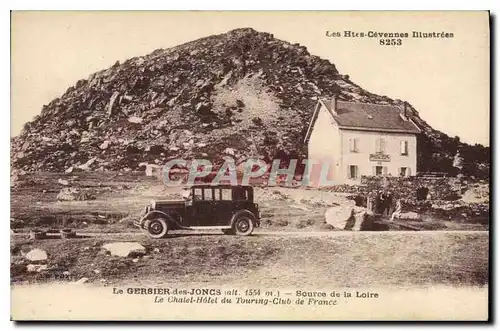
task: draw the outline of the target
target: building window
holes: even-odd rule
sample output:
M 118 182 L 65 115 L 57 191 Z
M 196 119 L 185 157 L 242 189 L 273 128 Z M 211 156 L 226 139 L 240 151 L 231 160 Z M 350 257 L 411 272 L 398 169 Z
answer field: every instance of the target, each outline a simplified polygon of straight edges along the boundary
M 400 150 L 401 155 L 408 155 L 408 141 L 401 141 Z
M 411 174 L 411 169 L 408 167 L 401 167 L 400 170 L 399 175 L 402 177 L 409 177 Z
M 349 151 L 352 152 L 358 152 L 358 138 L 350 138 L 349 141 Z
M 384 153 L 385 151 L 385 146 L 386 144 L 385 139 L 381 138 L 377 138 L 379 139 L 376 139 L 376 153 Z
M 388 171 L 387 167 L 383 166 L 374 166 L 373 169 L 373 175 L 376 176 L 387 176 Z
M 350 165 L 349 168 L 349 172 L 348 174 L 350 179 L 357 179 L 358 177 L 358 166 L 356 165 Z

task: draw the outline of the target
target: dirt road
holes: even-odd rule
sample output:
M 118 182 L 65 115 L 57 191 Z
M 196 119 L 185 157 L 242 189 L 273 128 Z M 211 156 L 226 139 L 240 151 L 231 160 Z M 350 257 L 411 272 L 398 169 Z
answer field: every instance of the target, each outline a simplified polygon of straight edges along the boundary
M 361 231 L 357 232 L 349 231 L 261 231 L 257 230 L 250 237 L 335 237 L 346 236 L 350 237 L 357 236 L 386 236 L 393 232 L 379 231 Z M 78 232 L 77 236 L 84 238 L 96 237 L 100 238 L 131 237 L 143 238 L 148 236 L 142 232 L 135 231 L 133 232 L 116 232 L 112 233 L 92 232 Z M 212 231 L 171 231 L 167 237 L 160 240 L 166 240 L 170 237 L 208 236 L 218 236 L 222 235 L 219 231 L 216 230 Z M 447 230 L 446 234 L 458 234 L 462 235 L 477 234 L 483 234 L 488 235 L 488 231 L 474 230 Z M 444 231 L 418 231 L 419 234 L 423 236 L 441 236 Z M 12 233 L 12 237 L 23 238 L 28 236 L 27 232 Z M 401 235 L 407 234 L 414 235 L 416 231 L 398 231 L 397 233 Z
M 26 175 L 11 189 L 11 228 L 21 231 L 33 228 L 70 227 L 83 232 L 131 232 L 135 229 L 131 221 L 139 217 L 147 204 L 156 199 L 181 199 L 182 187 L 167 187 L 156 179 L 137 173 L 116 174 L 95 172 L 83 173 L 70 174 L 46 174 Z M 261 212 L 262 230 L 269 231 L 317 231 L 329 228 L 325 221 L 325 213 L 328 208 L 346 205 L 353 202 L 347 199 L 348 194 L 301 188 L 269 187 L 255 187 L 255 199 Z M 431 215 L 422 215 L 422 221 L 407 223 L 422 230 L 488 230 L 488 218 L 482 220 L 457 218 L 437 218 Z M 88 193 L 88 197 L 83 201 L 59 201 L 57 197 L 60 191 L 69 187 Z M 59 180 L 68 181 L 68 186 L 61 184 Z M 401 227 L 389 227 L 398 231 Z

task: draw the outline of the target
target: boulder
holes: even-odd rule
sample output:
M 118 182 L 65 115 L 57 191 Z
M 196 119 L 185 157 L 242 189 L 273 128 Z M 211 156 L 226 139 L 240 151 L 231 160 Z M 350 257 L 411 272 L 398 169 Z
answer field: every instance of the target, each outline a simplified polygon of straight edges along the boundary
M 98 147 L 102 150 L 104 150 L 108 148 L 110 143 L 110 141 L 108 140 L 106 140 Z
M 139 124 L 142 123 L 143 119 L 139 117 L 133 116 L 132 116 L 128 118 L 128 121 L 131 123 Z
M 70 183 L 66 180 L 59 178 L 58 181 L 58 183 L 64 186 L 70 185 L 68 184 Z
M 9 186 L 13 187 L 16 186 L 19 180 L 19 175 L 17 173 L 13 173 L 11 176 L 11 185 Z
M 145 175 L 149 177 L 154 176 L 161 176 L 162 174 L 162 166 L 153 164 L 146 164 Z
M 326 222 L 332 226 L 337 229 L 358 231 L 362 228 L 361 225 L 364 221 L 363 220 L 365 214 L 370 212 L 364 208 L 355 206 L 353 202 L 348 204 L 344 204 L 328 208 L 325 214 L 325 218 Z
M 43 261 L 47 260 L 48 256 L 46 252 L 46 251 L 39 249 L 35 248 L 28 252 L 25 256 L 25 258 L 31 261 Z
M 41 272 L 47 270 L 48 270 L 48 266 L 44 264 L 43 265 L 37 264 L 28 264 L 26 267 L 27 272 Z
M 377 218 L 377 216 L 372 212 L 368 210 L 364 210 L 354 214 L 352 220 L 354 221 L 349 224 L 351 228 L 348 228 L 348 230 L 357 231 L 367 231 L 375 229 L 374 222 Z
M 200 102 L 196 104 L 195 109 L 197 113 L 202 114 L 208 115 L 210 112 L 211 108 L 209 103 L 207 102 Z
M 61 190 L 56 197 L 57 200 L 60 201 L 74 201 L 78 199 L 78 197 L 81 193 L 81 191 L 77 188 L 70 188 L 66 187 L 62 189 Z
M 94 158 L 91 158 L 84 164 L 78 167 L 81 169 L 84 170 L 89 170 L 91 165 L 95 162 L 97 158 L 96 157 L 92 157 Z
M 226 148 L 224 151 L 225 154 L 231 155 L 235 155 L 235 152 L 233 148 Z
M 140 244 L 136 242 L 114 242 L 116 243 L 111 243 L 103 245 L 103 249 L 110 252 L 111 256 L 112 255 L 123 257 L 129 257 L 145 255 L 146 253 L 146 248 Z
M 119 92 L 115 91 L 112 95 L 109 101 L 107 109 L 107 113 L 110 118 L 113 114 L 115 102 L 119 95 Z
M 95 199 L 95 195 L 94 195 L 90 192 L 86 192 L 78 188 L 67 187 L 63 187 L 56 197 L 57 201 L 80 201 L 91 200 Z
M 415 212 L 394 212 L 391 219 L 405 220 L 418 221 L 422 221 L 422 219 L 421 215 Z

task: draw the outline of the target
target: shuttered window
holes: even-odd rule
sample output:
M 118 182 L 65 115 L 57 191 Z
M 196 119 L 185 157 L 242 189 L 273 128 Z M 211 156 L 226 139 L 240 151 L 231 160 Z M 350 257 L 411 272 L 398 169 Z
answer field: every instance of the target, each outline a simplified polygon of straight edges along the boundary
M 348 168 L 348 178 L 351 179 L 357 179 L 358 177 L 358 166 L 356 165 L 349 165 Z
M 385 139 L 381 138 L 377 138 L 379 139 L 376 139 L 376 153 L 381 153 L 385 152 L 386 143 Z
M 407 177 L 411 176 L 411 168 L 407 167 L 401 167 L 400 170 L 399 175 L 403 177 Z
M 374 166 L 372 172 L 374 176 L 387 176 L 388 172 L 388 170 L 386 166 Z
M 405 177 L 406 175 L 407 168 L 406 167 L 402 167 L 401 166 L 400 171 L 399 175 L 402 177 Z
M 358 152 L 358 138 L 350 138 L 349 141 L 349 151 L 352 152 Z
M 408 141 L 405 140 L 400 142 L 400 151 L 401 155 L 408 155 Z

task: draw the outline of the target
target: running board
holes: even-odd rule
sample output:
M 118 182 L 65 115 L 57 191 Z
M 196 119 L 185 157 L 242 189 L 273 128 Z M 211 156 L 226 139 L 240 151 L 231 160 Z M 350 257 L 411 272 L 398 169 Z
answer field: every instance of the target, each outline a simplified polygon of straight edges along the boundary
M 207 230 L 224 229 L 231 229 L 231 226 L 191 226 L 187 227 L 183 227 L 186 229 L 197 230 Z

